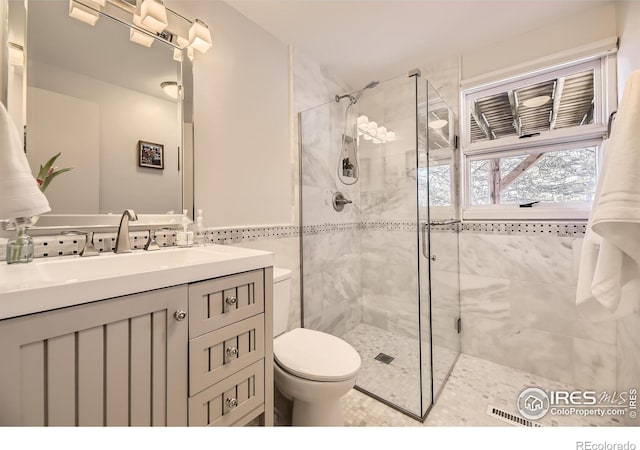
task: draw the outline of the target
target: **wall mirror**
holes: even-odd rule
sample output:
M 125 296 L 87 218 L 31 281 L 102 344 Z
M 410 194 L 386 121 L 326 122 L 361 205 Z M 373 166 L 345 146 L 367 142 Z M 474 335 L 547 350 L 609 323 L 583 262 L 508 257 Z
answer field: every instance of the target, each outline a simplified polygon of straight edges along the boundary
M 130 41 L 129 26 L 116 18 L 101 15 L 94 26 L 69 17 L 69 0 L 8 0 L 7 60 L 5 90 L 7 108 L 17 126 L 25 129 L 25 152 L 35 175 L 41 163 L 61 152 L 55 166 L 74 168 L 52 181 L 45 193 L 52 208 L 50 215 L 66 217 L 71 221 L 75 215 L 118 215 L 127 207 L 144 214 L 181 213 L 185 208 L 192 214 L 193 203 L 192 126 L 191 112 L 192 98 L 191 62 L 188 57 L 179 58 L 182 52 L 158 37 L 149 48 Z

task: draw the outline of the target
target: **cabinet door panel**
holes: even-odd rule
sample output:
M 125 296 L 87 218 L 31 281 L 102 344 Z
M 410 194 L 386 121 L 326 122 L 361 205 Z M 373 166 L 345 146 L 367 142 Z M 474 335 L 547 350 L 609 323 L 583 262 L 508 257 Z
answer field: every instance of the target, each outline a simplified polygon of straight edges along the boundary
M 129 333 L 129 319 L 105 325 L 106 337 L 106 362 L 105 360 L 106 372 L 105 386 L 106 422 L 106 426 L 128 426 L 130 422 L 129 413 L 129 344 L 130 340 Z
M 173 319 L 174 312 L 187 308 L 187 286 L 180 286 L 12 319 L 0 321 L 0 357 L 4 363 L 0 365 L 0 425 L 148 425 L 153 410 L 153 424 L 186 426 L 187 414 L 187 322 Z
M 130 319 L 131 336 L 130 359 L 131 359 L 130 396 L 131 425 L 136 426 L 151 426 L 151 371 L 152 367 L 151 354 L 151 316 L 149 314 Z
M 41 341 L 23 346 L 20 354 L 21 362 L 20 371 L 26 375 L 22 380 L 20 396 L 23 404 L 21 422 L 27 426 L 38 426 L 45 423 L 45 343 Z
M 48 426 L 73 426 L 76 420 L 75 403 L 75 337 L 73 333 L 53 338 L 47 340 L 47 368 L 48 400 L 47 404 Z
M 103 390 L 104 378 L 104 333 L 101 327 L 97 327 L 79 332 L 78 345 L 78 426 L 101 426 L 104 422 L 103 412 L 104 398 Z

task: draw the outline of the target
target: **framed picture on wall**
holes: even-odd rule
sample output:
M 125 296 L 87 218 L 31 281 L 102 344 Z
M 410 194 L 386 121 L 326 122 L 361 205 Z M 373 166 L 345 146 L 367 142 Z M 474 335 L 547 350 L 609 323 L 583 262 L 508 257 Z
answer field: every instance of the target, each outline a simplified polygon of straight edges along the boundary
M 159 169 L 164 169 L 164 146 L 160 144 L 157 144 L 144 141 L 138 141 L 139 167 L 145 167 Z

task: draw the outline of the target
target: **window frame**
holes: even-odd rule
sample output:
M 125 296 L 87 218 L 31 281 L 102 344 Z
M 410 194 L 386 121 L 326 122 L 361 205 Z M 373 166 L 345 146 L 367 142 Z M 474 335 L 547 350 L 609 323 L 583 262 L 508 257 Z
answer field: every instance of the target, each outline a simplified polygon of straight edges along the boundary
M 615 108 L 617 98 L 615 80 L 615 52 L 602 52 L 598 54 L 539 69 L 531 69 L 524 73 L 466 88 L 461 90 L 462 124 L 461 128 L 462 190 L 463 195 L 461 217 L 466 220 L 586 220 L 589 216 L 591 204 L 581 203 L 542 203 L 531 208 L 521 208 L 517 205 L 470 205 L 470 162 L 475 160 L 497 158 L 526 153 L 543 153 L 587 146 L 595 146 L 599 147 L 607 132 L 606 124 L 611 110 Z M 594 70 L 594 123 L 588 125 L 552 130 L 524 139 L 514 136 L 471 143 L 471 106 L 476 99 L 588 70 Z M 598 151 L 596 178 L 599 174 L 601 157 Z

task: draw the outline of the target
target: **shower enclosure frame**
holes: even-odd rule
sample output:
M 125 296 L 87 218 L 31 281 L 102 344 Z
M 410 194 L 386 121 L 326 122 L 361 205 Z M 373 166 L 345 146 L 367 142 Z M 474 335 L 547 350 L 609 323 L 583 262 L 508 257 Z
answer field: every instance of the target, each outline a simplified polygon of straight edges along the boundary
M 457 359 L 459 351 L 447 372 L 443 382 L 435 393 L 433 371 L 434 365 L 433 348 L 433 313 L 431 299 L 433 295 L 431 282 L 432 276 L 431 264 L 432 260 L 431 251 L 432 247 L 431 238 L 431 208 L 426 206 L 426 221 L 422 221 L 420 208 L 419 195 L 421 187 L 419 178 L 416 174 L 416 196 L 415 200 L 416 214 L 416 228 L 415 232 L 418 284 L 417 294 L 418 308 L 418 341 L 420 408 L 421 414 L 417 414 L 371 391 L 356 384 L 355 389 L 392 408 L 420 422 L 424 422 L 432 409 L 450 374 Z M 300 325 L 305 328 L 305 262 L 304 253 L 305 245 L 304 241 L 306 228 L 304 216 L 304 181 L 303 117 L 304 111 L 298 113 L 299 184 L 299 212 L 300 278 Z M 427 86 L 424 94 L 428 96 L 429 85 L 427 80 L 422 79 L 420 71 L 415 69 L 407 74 L 408 78 L 412 79 L 414 88 L 413 103 L 415 122 L 414 145 L 415 166 L 416 172 L 420 166 L 420 151 L 424 152 L 428 162 L 428 141 L 421 147 L 419 140 L 421 124 L 419 110 L 419 83 L 423 82 Z M 429 281 L 424 293 L 420 279 L 425 275 Z M 428 309 L 428 323 L 424 324 L 422 318 L 424 308 Z M 424 337 L 428 337 L 429 347 L 428 356 L 423 348 L 424 344 Z M 337 103 L 341 98 L 349 97 L 353 105 L 353 96 L 348 94 L 341 96 L 336 95 Z M 430 199 L 429 182 L 424 185 L 426 192 L 426 198 Z M 425 368 L 430 372 L 429 381 L 425 382 L 424 374 Z M 426 404 L 424 394 L 426 388 L 428 392 L 430 401 Z M 420 261 L 422 258 L 423 248 L 426 248 L 425 260 L 426 264 Z M 357 92 L 358 99 L 369 86 Z M 427 174 L 430 167 L 427 161 Z M 457 163 L 452 163 L 452 167 L 456 167 Z M 422 124 L 426 128 L 426 122 Z

